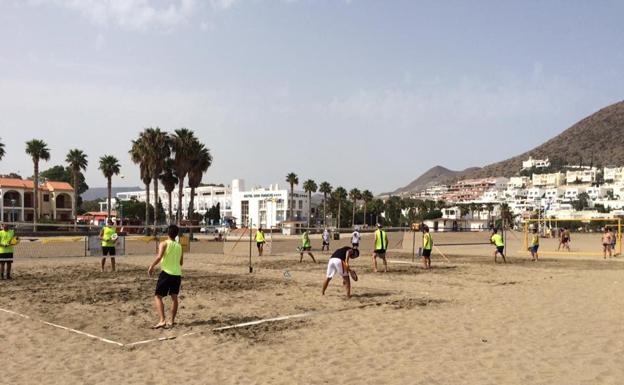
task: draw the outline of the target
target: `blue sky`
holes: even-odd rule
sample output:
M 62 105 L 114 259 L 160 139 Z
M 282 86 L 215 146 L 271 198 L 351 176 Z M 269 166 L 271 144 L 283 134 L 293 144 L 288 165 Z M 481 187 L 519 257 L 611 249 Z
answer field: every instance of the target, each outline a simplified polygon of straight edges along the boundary
M 84 149 L 91 159 L 86 181 L 93 187 L 106 185 L 97 168 L 97 159 L 106 153 L 119 157 L 125 178 L 114 181 L 118 185 L 139 185 L 138 170 L 127 157 L 131 141 L 143 127 L 156 126 L 169 130 L 185 126 L 194 130 L 213 152 L 215 162 L 203 180 L 228 184 L 232 178 L 246 178 L 248 185 L 284 182 L 285 175 L 292 170 L 303 180 L 329 181 L 334 186 L 369 188 L 377 194 L 404 185 L 437 163 L 454 169 L 485 165 L 517 154 L 542 143 L 598 109 L 624 98 L 624 29 L 621 22 L 624 3 L 616 1 L 512 1 L 218 0 L 100 0 L 0 0 L 0 135 L 8 153 L 0 163 L 0 173 L 16 171 L 29 176 L 33 165 L 24 153 L 24 142 L 34 137 L 48 141 L 53 157 L 43 168 L 61 163 L 70 147 Z

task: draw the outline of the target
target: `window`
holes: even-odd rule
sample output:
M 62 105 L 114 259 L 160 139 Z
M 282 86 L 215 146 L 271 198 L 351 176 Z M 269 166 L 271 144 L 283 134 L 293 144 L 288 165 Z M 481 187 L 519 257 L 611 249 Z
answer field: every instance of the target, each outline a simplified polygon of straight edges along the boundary
M 259 203 L 259 210 L 266 210 L 267 204 L 266 200 L 260 200 Z
M 276 208 L 278 210 L 283 210 L 284 208 L 284 201 L 283 199 L 279 199 L 275 202 L 277 203 Z
M 50 201 L 50 197 L 49 194 L 44 194 L 43 196 L 43 200 L 44 202 L 48 202 Z
M 241 221 L 242 225 L 246 225 L 248 224 L 249 214 L 249 201 L 241 201 Z
M 303 200 L 299 200 L 298 203 L 300 211 L 302 208 L 303 210 Z

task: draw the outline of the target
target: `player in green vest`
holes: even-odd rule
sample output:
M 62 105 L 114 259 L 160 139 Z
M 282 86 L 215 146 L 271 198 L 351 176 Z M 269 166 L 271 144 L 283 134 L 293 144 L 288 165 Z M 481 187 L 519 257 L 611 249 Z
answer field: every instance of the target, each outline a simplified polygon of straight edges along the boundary
M 261 225 L 256 232 L 255 238 L 257 245 L 257 246 L 260 258 L 263 254 L 263 247 L 266 242 L 264 232 Z
M 160 243 L 157 257 L 148 268 L 148 275 L 151 277 L 156 266 L 160 263 L 161 270 L 156 287 L 154 303 L 159 317 L 159 321 L 156 325 L 152 326 L 153 329 L 170 328 L 174 326 L 179 302 L 178 297 L 180 289 L 182 275 L 183 255 L 183 250 L 181 244 L 175 240 L 179 233 L 179 228 L 175 225 L 170 225 L 167 231 L 169 239 Z M 166 324 L 165 312 L 163 298 L 170 295 L 172 300 L 171 320 Z
M 431 234 L 430 234 L 428 226 L 424 225 L 423 228 L 423 255 L 422 253 L 424 268 L 429 270 L 431 267 L 431 258 L 430 258 L 433 246 L 433 242 Z
M 101 271 L 104 272 L 105 268 L 106 256 L 110 256 L 111 262 L 112 272 L 116 271 L 115 257 L 116 253 L 115 245 L 117 236 L 116 230 L 111 219 L 107 219 L 107 223 L 101 230 L 99 236 L 101 243 L 103 253 L 103 257 L 101 261 Z
M 13 262 L 14 245 L 17 244 L 18 239 L 15 235 L 14 230 L 10 229 L 6 223 L 0 224 L 0 279 L 5 279 L 9 280 L 13 278 L 11 276 L 12 260 Z M 6 276 L 5 273 L 5 268 L 6 270 Z
M 387 234 L 382 228 L 381 224 L 376 224 L 377 229 L 374 234 L 375 237 L 374 242 L 374 251 L 372 259 L 373 265 L 373 272 L 377 272 L 377 258 L 381 258 L 383 262 L 384 266 L 384 271 L 388 272 L 387 262 L 386 257 L 386 252 L 388 248 L 388 241 Z
M 493 233 L 490 239 L 490 242 L 495 245 L 496 248 L 494 252 L 494 262 L 497 263 L 497 254 L 501 255 L 503 259 L 503 262 L 506 263 L 504 252 L 505 245 L 504 242 L 502 235 L 498 233 L 498 229 L 494 228 Z
M 309 236 L 309 233 L 306 229 L 302 235 L 302 245 L 300 248 L 300 263 L 302 262 L 304 253 L 305 251 L 310 256 L 314 263 L 318 263 L 317 262 L 311 252 L 311 244 Z

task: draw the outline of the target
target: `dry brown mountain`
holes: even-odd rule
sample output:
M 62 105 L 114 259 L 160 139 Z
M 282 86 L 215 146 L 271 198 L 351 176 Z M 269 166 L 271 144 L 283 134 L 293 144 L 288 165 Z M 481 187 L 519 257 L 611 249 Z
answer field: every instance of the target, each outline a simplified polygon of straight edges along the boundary
M 624 100 L 602 109 L 578 122 L 560 134 L 541 145 L 531 150 L 509 159 L 479 168 L 473 168 L 458 172 L 447 171 L 454 173 L 453 180 L 495 176 L 512 176 L 518 174 L 522 165 L 522 161 L 531 156 L 538 159 L 549 158 L 564 164 L 577 164 L 581 162 L 587 165 L 592 164 L 596 166 L 624 166 Z M 420 178 L 395 192 L 416 191 L 423 189 L 422 184 L 415 184 Z M 437 166 L 422 175 L 424 176 L 433 170 L 440 168 L 446 170 L 442 167 Z
M 461 171 L 454 171 L 438 165 L 430 169 L 419 177 L 406 186 L 396 190 L 391 194 L 399 194 L 405 192 L 420 191 L 425 189 L 430 186 L 442 184 L 446 184 L 458 179 L 462 175 L 465 173 L 477 170 L 479 168 L 468 169 Z

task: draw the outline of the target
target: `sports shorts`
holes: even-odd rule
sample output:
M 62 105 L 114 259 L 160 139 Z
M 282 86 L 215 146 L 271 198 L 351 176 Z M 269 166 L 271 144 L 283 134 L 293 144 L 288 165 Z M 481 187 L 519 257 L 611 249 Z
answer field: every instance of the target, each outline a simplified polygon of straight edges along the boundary
M 104 246 L 102 247 L 103 255 L 106 256 L 115 256 L 116 252 L 115 247 L 108 246 Z
M 326 274 L 327 278 L 333 278 L 336 273 L 345 278 L 348 274 L 344 271 L 343 266 L 343 262 L 341 259 L 337 258 L 330 258 L 328 262 L 327 268 L 327 272 Z
M 165 297 L 172 294 L 176 295 L 179 294 L 181 283 L 181 276 L 177 276 L 171 275 L 161 270 L 156 286 L 155 295 L 162 297 Z

